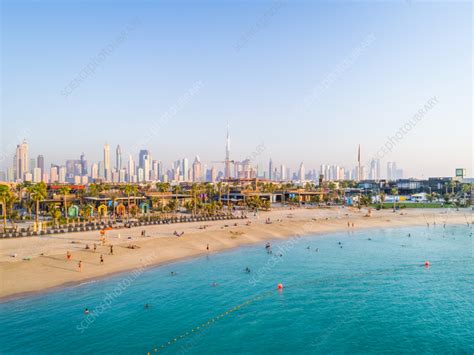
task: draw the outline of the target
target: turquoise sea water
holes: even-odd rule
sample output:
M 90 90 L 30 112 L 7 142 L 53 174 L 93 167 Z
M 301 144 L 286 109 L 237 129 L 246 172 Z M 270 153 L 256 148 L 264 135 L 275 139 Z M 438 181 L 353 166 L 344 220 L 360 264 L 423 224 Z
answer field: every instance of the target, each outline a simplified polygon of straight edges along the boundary
M 474 349 L 474 274 L 472 229 L 466 226 L 439 226 L 428 228 L 382 229 L 299 238 L 272 243 L 273 254 L 267 254 L 262 244 L 137 272 L 118 275 L 111 278 L 0 304 L 0 353 L 92 353 L 153 354 L 155 349 L 168 353 L 192 354 L 227 353 L 406 353 L 472 353 Z M 426 259 L 432 264 L 428 269 L 422 265 Z M 87 307 L 92 311 L 87 317 L 82 310 Z M 281 292 L 276 289 L 279 282 L 285 286 Z M 250 275 L 243 271 L 247 266 L 251 269 Z

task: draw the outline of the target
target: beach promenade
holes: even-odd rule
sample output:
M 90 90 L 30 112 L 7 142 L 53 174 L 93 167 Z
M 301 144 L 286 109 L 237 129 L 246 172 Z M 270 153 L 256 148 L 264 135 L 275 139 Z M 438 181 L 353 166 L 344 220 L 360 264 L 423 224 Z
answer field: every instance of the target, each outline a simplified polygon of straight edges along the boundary
M 359 230 L 365 228 L 388 228 L 425 225 L 430 228 L 443 228 L 443 224 L 462 224 L 471 223 L 472 216 L 470 210 L 434 209 L 407 209 L 394 212 L 387 210 L 378 211 L 372 210 L 370 216 L 367 209 L 360 210 L 349 208 L 308 208 L 282 209 L 265 212 L 261 212 L 256 216 L 252 214 L 246 219 L 159 225 L 107 231 L 104 241 L 98 231 L 37 237 L 29 237 L 0 240 L 0 298 L 5 299 L 24 294 L 41 291 L 69 284 L 79 283 L 117 273 L 170 262 L 229 249 L 244 245 L 260 243 L 264 246 L 265 242 L 275 239 L 282 239 L 300 235 L 317 234 L 349 230 Z M 70 259 L 66 258 L 69 251 Z

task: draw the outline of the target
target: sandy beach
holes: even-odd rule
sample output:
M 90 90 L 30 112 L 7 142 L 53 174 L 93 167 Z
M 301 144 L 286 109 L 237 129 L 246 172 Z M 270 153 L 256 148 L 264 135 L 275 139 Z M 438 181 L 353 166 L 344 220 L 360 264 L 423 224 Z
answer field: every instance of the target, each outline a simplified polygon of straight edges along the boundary
M 134 269 L 167 263 L 208 253 L 207 246 L 209 244 L 209 254 L 249 244 L 261 244 L 274 239 L 281 239 L 299 235 L 316 234 L 348 230 L 358 230 L 366 228 L 389 228 L 407 226 L 430 225 L 430 227 L 442 228 L 444 224 L 462 224 L 471 223 L 470 211 L 466 210 L 457 211 L 442 209 L 408 209 L 395 212 L 390 210 L 372 211 L 369 218 L 367 209 L 337 208 L 316 208 L 278 209 L 267 212 L 260 212 L 258 216 L 250 215 L 248 219 L 147 226 L 129 229 L 113 230 L 107 232 L 105 245 L 101 245 L 99 231 L 38 237 L 29 237 L 0 240 L 0 266 L 1 278 L 0 299 L 4 300 L 24 294 L 41 291 L 64 285 L 76 283 Z M 68 251 L 72 254 L 69 261 L 65 255 Z M 180 238 L 174 235 L 175 231 L 183 234 Z M 78 262 L 82 260 L 82 272 L 78 266 Z M 110 255 L 110 245 L 113 245 L 113 255 Z M 267 218 L 271 219 L 271 224 L 265 224 Z M 145 238 L 141 234 L 143 230 L 147 231 Z M 97 246 L 97 251 L 93 251 L 94 242 Z M 91 249 L 85 249 L 87 243 Z M 100 262 L 101 254 L 104 262 Z

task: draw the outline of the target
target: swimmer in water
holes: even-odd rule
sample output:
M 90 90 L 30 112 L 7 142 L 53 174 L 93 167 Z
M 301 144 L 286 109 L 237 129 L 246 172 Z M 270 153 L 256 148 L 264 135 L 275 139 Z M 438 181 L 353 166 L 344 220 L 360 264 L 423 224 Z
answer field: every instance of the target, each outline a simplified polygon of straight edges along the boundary
M 147 302 L 144 306 L 145 309 L 149 309 L 149 305 Z
M 217 287 L 218 285 L 218 283 L 217 282 L 213 282 L 212 285 L 213 287 Z
M 246 273 L 250 273 L 252 271 L 248 268 L 250 267 L 246 267 L 245 271 Z
M 85 308 L 84 313 L 84 314 L 88 315 L 86 314 L 89 314 L 89 312 L 88 308 Z
M 319 248 L 315 248 L 317 249 L 314 251 L 319 252 Z
M 171 276 L 175 276 L 178 274 L 176 272 L 172 271 L 171 272 Z

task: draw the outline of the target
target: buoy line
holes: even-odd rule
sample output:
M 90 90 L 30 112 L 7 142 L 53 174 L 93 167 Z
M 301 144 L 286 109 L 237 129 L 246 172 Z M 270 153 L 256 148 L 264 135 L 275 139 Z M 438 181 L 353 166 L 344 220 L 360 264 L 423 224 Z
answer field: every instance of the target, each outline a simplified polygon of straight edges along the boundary
M 158 347 L 154 347 L 153 352 L 157 353 L 170 346 L 174 344 L 179 340 L 191 335 L 198 333 L 210 326 L 218 320 L 223 318 L 242 308 L 251 304 L 269 295 L 274 293 L 273 289 L 272 291 L 266 291 L 238 305 L 212 318 L 198 326 L 193 328 L 190 330 L 172 339 Z M 146 354 L 151 355 L 151 351 Z
M 217 321 L 255 302 L 275 293 L 275 289 L 263 292 L 248 300 L 216 316 L 184 333 L 161 345 L 153 348 L 153 352 L 157 353 L 172 345 L 174 345 L 177 341 L 200 332 L 212 325 Z M 285 287 L 286 290 L 288 288 L 293 289 L 299 287 L 335 280 L 340 280 L 346 278 L 360 277 L 374 275 L 382 275 L 396 271 L 402 271 L 411 269 L 414 265 L 404 265 L 406 266 L 375 270 L 369 272 L 347 275 L 333 275 L 290 285 Z M 278 283 L 276 288 L 279 292 L 283 290 L 283 283 Z M 422 262 L 419 266 L 426 266 L 426 262 Z M 150 355 L 151 351 L 146 354 Z

